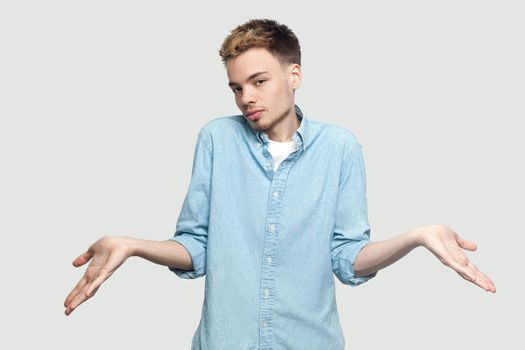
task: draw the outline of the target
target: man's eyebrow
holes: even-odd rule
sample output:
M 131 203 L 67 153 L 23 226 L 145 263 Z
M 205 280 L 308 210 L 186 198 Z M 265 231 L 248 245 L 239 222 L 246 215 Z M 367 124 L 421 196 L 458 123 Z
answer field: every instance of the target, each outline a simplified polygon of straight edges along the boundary
M 256 77 L 262 74 L 268 73 L 268 71 L 262 71 L 251 74 L 246 80 L 247 81 L 248 81 L 255 78 Z M 228 86 L 235 86 L 239 85 L 238 83 L 231 81 L 229 81 Z

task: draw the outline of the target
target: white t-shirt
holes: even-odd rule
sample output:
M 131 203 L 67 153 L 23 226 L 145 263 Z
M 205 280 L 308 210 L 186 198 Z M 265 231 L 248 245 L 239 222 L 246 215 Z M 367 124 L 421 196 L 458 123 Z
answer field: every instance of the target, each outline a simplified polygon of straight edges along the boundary
M 279 165 L 282 161 L 288 157 L 288 155 L 295 151 L 296 147 L 295 143 L 292 139 L 291 141 L 280 142 L 269 139 L 269 143 L 268 150 L 272 156 L 274 164 L 274 171 L 276 171 Z

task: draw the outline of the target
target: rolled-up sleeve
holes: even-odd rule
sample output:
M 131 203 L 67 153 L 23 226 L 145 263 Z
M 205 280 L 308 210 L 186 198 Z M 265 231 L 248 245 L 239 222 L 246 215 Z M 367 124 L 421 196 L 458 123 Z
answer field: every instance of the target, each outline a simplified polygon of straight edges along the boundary
M 208 229 L 210 205 L 211 177 L 212 173 L 212 149 L 210 137 L 204 128 L 200 130 L 195 147 L 190 185 L 182 206 L 178 220 L 174 236 L 170 239 L 178 242 L 185 247 L 192 259 L 192 270 L 183 270 L 171 267 L 168 268 L 181 278 L 192 279 L 206 275 L 206 253 Z
M 347 146 L 347 150 L 343 158 L 337 203 L 337 208 L 335 222 L 335 228 L 332 236 L 331 245 L 331 256 L 333 272 L 342 283 L 353 287 L 365 282 L 375 276 L 378 272 L 365 276 L 356 277 L 353 266 L 358 254 L 365 245 L 369 243 L 370 239 L 370 228 L 368 220 L 367 200 L 366 191 L 366 174 L 362 150 L 362 146 L 358 142 L 354 142 Z

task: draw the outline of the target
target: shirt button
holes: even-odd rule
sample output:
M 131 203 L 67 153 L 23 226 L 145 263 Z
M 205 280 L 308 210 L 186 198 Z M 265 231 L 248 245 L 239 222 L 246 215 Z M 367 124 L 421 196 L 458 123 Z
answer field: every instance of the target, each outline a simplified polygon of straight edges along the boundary
M 263 145 L 261 144 L 263 143 L 259 142 L 257 143 L 256 144 L 256 148 L 258 149 Z
M 263 322 L 262 325 L 264 327 L 268 327 L 268 323 L 267 322 Z
M 270 293 L 268 289 L 265 289 L 264 291 L 264 295 L 267 296 L 269 296 Z
M 270 256 L 267 257 L 267 262 L 270 263 L 272 262 L 272 257 Z
M 269 227 L 270 231 L 274 231 L 276 228 L 275 224 L 271 224 Z
M 273 196 L 277 198 L 278 196 L 279 198 L 279 193 L 280 192 L 277 191 L 273 192 Z

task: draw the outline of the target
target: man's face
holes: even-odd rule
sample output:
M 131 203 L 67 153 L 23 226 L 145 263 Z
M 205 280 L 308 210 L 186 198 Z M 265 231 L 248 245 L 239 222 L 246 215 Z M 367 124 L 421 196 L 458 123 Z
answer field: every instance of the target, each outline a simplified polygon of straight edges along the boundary
M 294 100 L 294 90 L 299 87 L 301 80 L 300 66 L 296 64 L 288 64 L 282 65 L 276 57 L 264 48 L 251 48 L 240 55 L 227 61 L 226 66 L 229 84 L 235 96 L 236 104 L 253 129 L 271 132 L 281 126 L 292 122 L 295 117 Z

